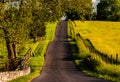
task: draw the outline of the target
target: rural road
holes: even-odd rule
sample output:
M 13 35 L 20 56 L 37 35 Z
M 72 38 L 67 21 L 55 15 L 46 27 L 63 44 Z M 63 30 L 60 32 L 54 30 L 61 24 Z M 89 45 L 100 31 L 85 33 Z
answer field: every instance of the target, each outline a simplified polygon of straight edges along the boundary
M 72 59 L 72 55 L 69 42 L 67 40 L 67 21 L 61 21 L 57 26 L 55 39 L 54 41 L 49 43 L 48 48 L 46 53 L 45 62 L 43 69 L 40 75 L 40 76 L 37 77 L 32 80 L 31 82 L 110 82 L 105 80 L 89 76 L 81 72 L 75 65 Z

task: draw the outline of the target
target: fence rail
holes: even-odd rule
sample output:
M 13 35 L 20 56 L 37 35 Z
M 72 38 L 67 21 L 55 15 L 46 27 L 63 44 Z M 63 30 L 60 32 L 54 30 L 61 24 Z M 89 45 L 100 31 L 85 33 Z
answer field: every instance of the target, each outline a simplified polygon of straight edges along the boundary
M 31 56 L 31 50 L 32 52 L 31 47 L 24 56 L 24 57 L 20 63 L 20 64 L 17 69 L 17 70 L 20 69 L 24 69 L 28 67 L 28 63 Z
M 116 64 L 120 64 L 119 58 L 119 54 L 116 53 L 116 57 L 114 59 L 112 53 L 109 57 L 108 55 L 97 50 L 95 48 L 92 44 L 89 39 L 85 39 L 88 41 L 89 41 L 89 43 L 92 47 L 92 48 L 88 46 L 90 45 L 87 45 L 85 41 L 81 35 L 79 34 L 81 33 L 77 33 L 76 35 L 76 39 L 81 40 L 84 45 L 88 50 L 89 48 L 90 53 L 94 53 L 100 57 L 103 58 L 101 59 L 107 63 L 114 64 L 118 65 Z
M 28 67 L 28 63 L 31 56 L 31 52 L 32 51 L 31 48 L 28 50 L 21 61 L 19 61 L 19 63 L 17 63 L 17 67 L 16 70 L 19 70 L 19 69 L 25 69 L 26 67 Z M 2 63 L 0 63 L 0 71 L 8 71 L 9 70 L 9 61 L 7 61 Z M 15 67 L 13 66 L 13 67 Z M 17 62 L 17 61 L 16 61 Z

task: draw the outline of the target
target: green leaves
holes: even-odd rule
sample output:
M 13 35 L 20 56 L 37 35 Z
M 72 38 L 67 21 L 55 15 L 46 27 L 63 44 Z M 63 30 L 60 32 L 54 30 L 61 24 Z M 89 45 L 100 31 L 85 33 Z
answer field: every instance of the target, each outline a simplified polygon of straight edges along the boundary
M 66 11 L 68 18 L 72 19 L 73 20 L 77 19 L 78 21 L 78 19 L 82 20 L 89 19 L 89 16 L 87 16 L 92 14 L 92 3 L 91 2 L 93 1 L 89 0 L 83 0 L 85 1 L 81 0 L 69 0 L 71 1 L 67 1 L 67 7 Z

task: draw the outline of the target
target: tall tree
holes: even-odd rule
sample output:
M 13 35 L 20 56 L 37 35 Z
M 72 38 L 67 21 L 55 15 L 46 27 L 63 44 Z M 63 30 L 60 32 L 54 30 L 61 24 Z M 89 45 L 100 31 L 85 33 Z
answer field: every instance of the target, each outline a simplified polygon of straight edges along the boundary
M 34 3 L 32 1 L 31 6 L 32 20 L 30 31 L 30 37 L 34 39 L 34 42 L 36 42 L 38 37 L 41 37 L 45 35 L 45 30 L 44 21 L 45 23 L 44 16 L 45 12 L 43 10 L 41 2 L 37 0 L 35 0 Z
M 0 3 L 0 30 L 2 30 L 0 37 L 3 37 L 5 39 L 6 43 L 7 50 L 8 52 L 9 66 L 9 70 L 12 70 L 16 68 L 17 64 L 17 61 L 16 63 L 18 54 L 17 51 L 18 53 L 17 48 L 17 44 L 21 42 L 25 39 L 26 39 L 26 35 L 28 31 L 27 29 L 27 25 L 28 25 L 30 21 L 31 23 L 30 16 L 31 16 L 29 12 L 29 8 L 26 6 L 24 2 L 21 2 L 21 4 L 20 9 L 15 8 L 17 7 L 12 7 L 12 5 L 9 9 L 5 10 L 5 5 L 4 3 Z
M 108 16 L 110 12 L 108 11 L 109 5 L 108 1 L 106 0 L 101 0 L 99 4 L 97 6 L 97 19 L 103 20 L 108 18 L 106 17 Z

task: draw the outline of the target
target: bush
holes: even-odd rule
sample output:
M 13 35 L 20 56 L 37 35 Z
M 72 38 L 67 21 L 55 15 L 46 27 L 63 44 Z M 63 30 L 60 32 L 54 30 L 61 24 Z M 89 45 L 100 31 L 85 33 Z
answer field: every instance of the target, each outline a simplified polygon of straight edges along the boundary
M 89 54 L 85 59 L 84 57 L 82 64 L 83 62 L 84 67 L 88 70 L 95 71 L 95 69 L 99 64 L 100 63 L 96 60 L 94 58 L 93 60 Z

